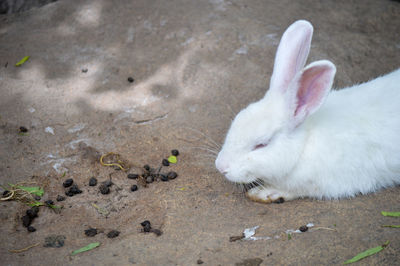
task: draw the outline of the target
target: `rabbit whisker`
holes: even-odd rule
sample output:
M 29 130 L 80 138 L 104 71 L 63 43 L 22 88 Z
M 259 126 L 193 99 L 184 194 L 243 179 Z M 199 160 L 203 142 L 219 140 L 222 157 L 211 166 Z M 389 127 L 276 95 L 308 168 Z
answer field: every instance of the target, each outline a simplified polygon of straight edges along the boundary
M 199 134 L 207 140 L 209 145 L 214 147 L 215 148 L 220 149 L 221 147 L 222 146 L 215 141 L 209 136 L 202 132 L 198 130 L 193 128 L 183 126 L 185 127 L 182 127 L 198 134 Z

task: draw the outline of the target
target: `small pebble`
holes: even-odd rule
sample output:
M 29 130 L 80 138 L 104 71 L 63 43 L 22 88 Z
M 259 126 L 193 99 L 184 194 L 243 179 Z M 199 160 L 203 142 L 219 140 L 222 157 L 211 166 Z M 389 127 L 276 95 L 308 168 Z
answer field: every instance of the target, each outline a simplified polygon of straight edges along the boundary
M 106 195 L 104 194 L 109 194 L 110 192 L 110 188 L 107 186 L 103 184 L 99 187 L 100 193 Z
M 169 181 L 168 177 L 166 175 L 162 174 L 161 175 L 161 179 L 160 177 L 161 181 L 165 182 Z
M 133 192 L 138 190 L 138 186 L 136 185 L 132 185 L 131 188 L 132 193 Z
M 32 218 L 30 216 L 26 215 L 25 214 L 22 218 L 22 222 L 24 227 L 26 227 L 30 226 L 31 222 L 32 222 Z
M 107 237 L 110 238 L 114 238 L 118 236 L 119 236 L 120 232 L 116 230 L 111 230 L 108 234 L 107 232 Z
M 167 159 L 163 159 L 162 161 L 162 165 L 165 166 L 169 166 L 169 161 Z
M 302 232 L 306 232 L 308 229 L 309 228 L 305 225 L 301 226 L 300 226 L 299 230 Z
M 178 176 L 177 173 L 172 171 L 173 172 L 169 172 L 167 175 L 168 179 L 171 179 L 169 180 L 174 179 Z
M 86 236 L 91 237 L 95 237 L 93 236 L 97 235 L 97 229 L 95 228 L 90 228 L 85 230 L 84 231 Z
M 63 186 L 66 188 L 71 186 L 73 183 L 73 179 L 72 178 L 68 178 L 70 179 L 66 179 L 63 183 Z
M 133 83 L 134 81 L 135 80 L 131 77 L 128 77 L 127 81 L 128 79 L 128 82 Z
M 145 164 L 143 168 L 147 171 L 150 171 L 150 166 L 146 164 L 146 166 Z
M 87 73 L 88 71 L 88 69 L 87 68 L 83 68 L 81 71 L 83 72 L 81 73 Z
M 154 181 L 154 177 L 152 176 L 148 176 L 146 179 L 146 183 L 152 183 Z
M 95 177 L 91 177 L 89 181 L 89 186 L 96 186 L 97 184 L 97 179 Z
M 36 230 L 37 229 L 32 226 L 28 226 L 27 229 L 29 232 L 35 232 Z
M 131 174 L 133 173 L 127 175 L 128 179 L 136 179 L 140 176 L 137 174 Z
M 44 202 L 46 203 L 44 204 L 50 205 L 54 205 L 54 201 L 52 200 L 48 200 Z
M 175 149 L 171 151 L 171 154 L 175 156 L 178 156 L 179 155 L 179 151 L 176 149 Z
M 58 201 L 64 201 L 66 198 L 64 196 L 58 195 L 56 199 Z
M 204 262 L 200 259 L 198 259 L 197 262 L 197 264 L 203 264 Z
M 28 129 L 26 127 L 22 126 L 19 128 L 20 132 L 24 133 L 28 132 Z

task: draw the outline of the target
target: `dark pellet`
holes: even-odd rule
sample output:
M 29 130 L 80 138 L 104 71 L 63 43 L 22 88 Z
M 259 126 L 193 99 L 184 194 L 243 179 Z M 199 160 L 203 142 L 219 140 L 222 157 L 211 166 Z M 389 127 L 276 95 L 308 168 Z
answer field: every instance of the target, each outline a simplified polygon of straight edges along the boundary
M 44 204 L 50 205 L 54 205 L 54 201 L 52 200 L 48 200 L 44 202 L 46 203 Z
M 19 128 L 20 132 L 24 133 L 28 132 L 28 129 L 26 127 L 22 126 Z
M 96 186 L 97 184 L 97 179 L 95 177 L 91 177 L 89 181 L 89 186 Z
M 203 264 L 204 262 L 200 259 L 198 259 L 197 262 L 197 264 Z
M 160 177 L 161 181 L 165 182 L 169 181 L 168 177 L 166 175 L 162 174 L 161 175 L 161 179 Z
M 141 221 L 141 226 L 145 227 L 147 225 L 151 225 L 150 221 L 146 220 L 142 222 Z
M 133 173 L 127 175 L 128 179 L 136 179 L 140 176 L 137 174 L 131 174 Z
M 24 227 L 26 227 L 30 226 L 31 222 L 32 222 L 32 218 L 30 216 L 26 215 L 25 214 L 22 218 L 22 222 Z
M 91 237 L 95 237 L 93 236 L 97 235 L 97 229 L 95 228 L 90 228 L 85 230 L 84 231 L 86 236 Z
M 34 198 L 35 200 L 40 201 L 41 199 L 42 198 L 38 195 L 35 195 Z
M 112 184 L 113 184 L 111 180 L 106 180 L 108 181 L 104 181 L 103 184 L 108 187 L 112 186 Z
M 65 188 L 69 187 L 73 184 L 73 180 L 71 177 L 70 179 L 66 179 L 63 183 L 63 185 Z
M 35 232 L 36 230 L 37 229 L 32 226 L 28 226 L 27 229 L 29 232 Z
M 110 238 L 114 238 L 118 236 L 119 236 L 120 232 L 116 230 L 111 230 L 108 234 L 107 232 L 107 237 Z
M 58 201 L 64 201 L 66 198 L 64 196 L 58 195 L 56 199 Z
M 87 73 L 88 71 L 88 69 L 87 68 L 83 68 L 81 71 L 83 72 L 81 73 Z
M 37 215 L 38 214 L 40 209 L 39 208 L 38 206 L 35 206 L 31 208 L 32 211 L 35 215 L 36 217 Z
M 38 215 L 38 213 L 35 209 L 31 208 L 33 209 L 29 209 L 26 211 L 26 215 L 30 217 L 31 219 L 31 220 L 37 217 Z
M 11 191 L 9 191 L 7 190 L 3 191 L 3 195 L 2 193 L 3 197 L 7 197 L 10 192 Z
M 128 82 L 133 83 L 134 81 L 135 80 L 131 77 L 128 77 L 127 81 L 128 79 Z
M 299 230 L 302 232 L 306 232 L 308 229 L 309 228 L 305 225 L 301 226 L 300 226 Z
M 152 229 L 150 224 L 148 224 L 144 226 L 143 229 L 144 232 L 150 232 L 151 230 Z
M 107 186 L 103 184 L 99 187 L 100 193 L 106 195 L 104 194 L 109 194 L 110 192 L 110 188 Z
M 146 164 L 146 166 L 145 164 L 143 168 L 147 171 L 150 171 L 150 166 Z
M 171 151 L 171 154 L 175 156 L 178 156 L 179 155 L 179 151 L 176 149 L 175 149 Z
M 169 166 L 169 161 L 167 159 L 163 159 L 162 161 L 162 165 L 165 166 Z
M 74 194 L 78 194 L 82 193 L 82 189 L 81 191 L 76 184 L 75 184 L 71 186 L 70 191 Z
M 173 172 L 169 172 L 167 175 L 168 179 L 171 179 L 169 180 L 174 179 L 178 176 L 177 173 L 172 171 Z
M 131 188 L 132 193 L 133 192 L 138 190 L 138 186 L 136 185 L 132 185 Z

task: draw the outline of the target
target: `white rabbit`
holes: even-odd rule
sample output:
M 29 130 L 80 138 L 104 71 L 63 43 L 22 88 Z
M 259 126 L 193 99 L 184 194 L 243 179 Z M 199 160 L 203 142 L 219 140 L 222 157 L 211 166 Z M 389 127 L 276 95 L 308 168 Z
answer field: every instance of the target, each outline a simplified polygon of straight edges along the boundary
M 313 29 L 309 22 L 301 20 L 292 24 L 283 35 L 278 48 L 269 90 L 263 98 L 244 109 L 236 116 L 227 134 L 225 142 L 216 160 L 216 167 L 228 180 L 239 183 L 258 183 L 262 184 L 247 191 L 249 198 L 255 201 L 266 202 L 289 200 L 301 197 L 332 199 L 354 196 L 359 193 L 363 194 L 400 183 L 400 69 L 366 83 L 335 91 L 330 91 L 336 70 L 334 63 L 325 60 L 314 62 L 304 67 L 309 52 Z

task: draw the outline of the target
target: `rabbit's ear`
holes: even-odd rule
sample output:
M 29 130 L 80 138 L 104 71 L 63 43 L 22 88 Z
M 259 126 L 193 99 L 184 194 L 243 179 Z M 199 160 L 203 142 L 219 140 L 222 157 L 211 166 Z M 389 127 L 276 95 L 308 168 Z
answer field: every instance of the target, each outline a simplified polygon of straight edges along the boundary
M 293 103 L 292 110 L 294 110 L 293 115 L 293 120 L 295 127 L 301 123 L 311 114 L 318 110 L 325 100 L 332 86 L 334 77 L 336 72 L 336 67 L 331 61 L 324 60 L 314 62 L 309 65 L 301 72 L 295 78 L 290 86 L 293 94 L 292 95 L 294 99 L 292 102 Z
M 281 92 L 285 92 L 296 74 L 302 70 L 306 62 L 309 53 L 313 30 L 312 26 L 308 21 L 300 20 L 292 24 L 285 32 L 282 37 L 276 54 L 273 72 L 270 83 L 270 89 L 275 90 L 280 90 Z

